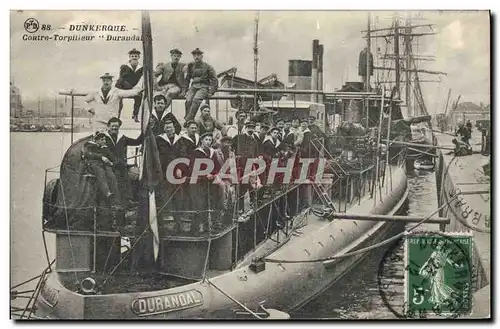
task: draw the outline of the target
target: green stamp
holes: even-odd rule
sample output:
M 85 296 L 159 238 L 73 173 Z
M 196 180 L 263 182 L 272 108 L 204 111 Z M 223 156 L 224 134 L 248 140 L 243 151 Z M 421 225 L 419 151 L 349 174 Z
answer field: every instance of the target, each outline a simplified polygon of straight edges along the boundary
M 438 316 L 457 317 L 462 314 L 470 314 L 472 306 L 472 281 L 473 275 L 472 270 L 473 240 L 472 235 L 465 233 L 451 233 L 419 232 L 406 236 L 405 247 L 405 291 L 406 317 L 411 318 L 425 317 L 434 315 Z

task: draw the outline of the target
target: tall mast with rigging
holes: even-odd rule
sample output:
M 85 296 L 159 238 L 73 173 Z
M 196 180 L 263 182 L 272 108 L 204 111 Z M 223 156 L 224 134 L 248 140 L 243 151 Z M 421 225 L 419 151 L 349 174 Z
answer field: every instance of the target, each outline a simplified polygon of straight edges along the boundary
M 411 43 L 410 35 L 411 31 L 410 19 L 411 19 L 410 15 L 408 12 L 406 21 L 405 36 L 404 35 L 405 43 L 405 50 L 406 68 L 410 69 L 412 64 Z M 413 110 L 411 104 L 411 72 L 407 69 L 405 72 L 405 97 L 408 115 L 410 117 L 416 114 Z
M 257 12 L 254 21 L 254 45 L 253 49 L 254 53 L 254 88 L 257 89 L 258 83 L 258 36 L 259 16 L 259 12 Z M 257 111 L 257 92 L 255 92 L 254 95 L 254 111 Z
M 399 17 L 396 13 L 395 17 L 394 26 L 395 24 L 394 31 L 394 42 L 395 64 L 395 76 L 396 86 L 395 84 L 397 98 L 400 98 L 400 77 L 401 79 L 400 70 L 400 61 L 399 40 Z
M 371 69 L 370 65 L 371 41 L 371 14 L 372 13 L 368 12 L 367 33 L 367 46 L 366 67 L 366 74 L 365 87 L 365 91 L 369 92 L 371 88 L 370 87 L 370 77 Z
M 422 32 L 416 33 L 413 29 L 425 27 L 432 29 L 432 24 L 420 24 L 412 25 L 409 15 L 404 26 L 400 26 L 398 13 L 394 17 L 394 26 L 390 28 L 370 29 L 361 32 L 368 32 L 366 38 L 384 38 L 388 44 L 390 39 L 394 41 L 394 50 L 393 54 L 386 54 L 382 59 L 394 60 L 394 67 L 388 67 L 372 66 L 376 70 L 395 71 L 395 79 L 390 81 L 380 81 L 380 83 L 395 83 L 395 89 L 397 93 L 395 96 L 398 100 L 401 96 L 401 72 L 405 73 L 404 81 L 405 87 L 405 100 L 408 116 L 413 116 L 417 114 L 411 103 L 412 83 L 414 83 L 413 90 L 416 97 L 415 101 L 421 109 L 423 113 L 418 114 L 427 114 L 426 108 L 419 82 L 440 82 L 432 80 L 420 80 L 417 73 L 423 73 L 435 75 L 446 75 L 446 72 L 434 71 L 418 68 L 416 62 L 421 60 L 428 61 L 434 60 L 432 56 L 417 56 L 412 53 L 412 42 L 414 37 L 419 37 L 437 34 L 433 32 Z M 403 36 L 404 46 L 404 53 L 400 54 L 400 37 Z M 401 65 L 403 59 L 405 65 Z M 378 34 L 381 32 L 386 34 Z

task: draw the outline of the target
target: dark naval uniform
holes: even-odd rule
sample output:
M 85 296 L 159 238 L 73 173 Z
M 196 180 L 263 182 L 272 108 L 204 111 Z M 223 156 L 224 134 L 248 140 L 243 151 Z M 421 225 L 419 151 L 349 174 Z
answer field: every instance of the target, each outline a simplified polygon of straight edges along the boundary
M 190 166 L 183 165 L 179 165 L 183 177 L 187 177 L 186 181 L 180 189 L 181 209 L 184 210 L 190 210 L 194 204 L 194 200 L 196 196 L 190 191 L 194 191 L 195 185 L 191 186 L 190 181 L 191 174 L 190 170 Z M 179 157 L 189 159 L 191 165 L 194 155 L 194 151 L 197 147 L 200 140 L 200 136 L 196 133 L 193 137 L 186 134 L 181 134 L 180 140 L 178 141 L 179 145 Z M 190 214 L 186 213 L 181 213 L 181 220 L 191 218 Z
M 141 64 L 139 64 L 134 68 L 129 62 L 120 66 L 119 77 L 115 85 L 116 88 L 125 90 L 129 90 L 136 86 L 139 81 L 143 75 L 143 68 Z M 134 97 L 134 107 L 133 112 L 134 118 L 138 116 L 141 104 L 142 98 L 142 92 L 140 94 Z M 129 54 L 135 53 L 140 54 L 138 50 L 134 49 L 129 52 Z M 123 100 L 120 100 L 120 104 L 119 111 L 121 112 L 123 105 Z
M 170 220 L 178 219 L 172 215 L 172 212 L 178 210 L 176 206 L 179 205 L 173 199 L 175 198 L 174 194 L 177 188 L 177 186 L 168 181 L 166 174 L 167 168 L 171 162 L 179 157 L 179 145 L 180 135 L 174 134 L 169 137 L 165 132 L 163 134 L 156 136 L 156 140 L 163 174 L 162 180 L 158 188 L 157 203 L 157 208 L 162 209 L 162 213 L 158 213 L 159 218 Z M 175 174 L 175 169 L 171 174 Z
M 138 146 L 142 144 L 143 140 L 143 135 L 141 134 L 137 139 L 130 138 L 120 133 L 116 136 L 112 136 L 107 132 L 105 132 L 106 138 L 106 143 L 110 151 L 115 155 L 117 162 L 114 167 L 114 171 L 118 182 L 118 187 L 121 192 L 119 198 L 119 199 L 123 205 L 128 201 L 132 200 L 133 197 L 128 173 L 127 162 L 127 146 Z
M 220 190 L 219 186 L 213 183 L 214 176 L 216 172 L 215 167 L 209 175 L 198 176 L 196 185 L 192 185 L 191 193 L 195 195 L 192 199 L 192 210 L 200 211 L 193 218 L 194 222 L 190 230 L 194 233 L 200 233 L 208 230 L 209 224 L 211 228 L 213 224 L 220 219 L 220 214 L 212 210 L 220 209 L 217 205 L 220 203 L 222 196 L 219 192 Z M 193 151 L 193 159 L 192 163 L 193 165 L 196 159 L 211 159 L 215 164 L 216 160 L 215 150 L 212 147 L 204 148 L 200 146 Z M 202 165 L 200 169 L 205 170 L 206 166 Z M 209 214 L 207 210 L 211 210 L 213 211 Z M 210 223 L 208 221 L 209 217 L 210 216 Z
M 160 113 L 155 110 L 151 112 L 150 122 L 153 133 L 156 136 L 160 135 L 164 133 L 164 126 L 165 122 L 171 120 L 174 124 L 176 134 L 179 134 L 182 128 L 180 124 L 177 119 L 173 113 L 164 111 Z
M 187 93 L 185 106 L 186 108 L 186 114 L 185 118 L 186 122 L 195 118 L 198 110 L 202 101 L 215 93 L 218 86 L 218 81 L 216 73 L 212 66 L 202 61 L 198 63 L 192 62 L 187 65 L 187 75 L 186 80 L 192 83 Z M 202 54 L 203 52 L 197 48 L 191 54 Z
M 84 158 L 86 159 L 89 166 L 96 178 L 96 183 L 103 199 L 107 199 L 109 206 L 116 206 L 116 198 L 119 192 L 116 177 L 112 167 L 117 163 L 117 159 L 107 146 L 101 147 L 94 142 L 90 141 L 85 144 Z M 101 157 L 105 157 L 113 163 L 113 166 L 103 162 Z
M 247 160 L 256 157 L 258 153 L 259 147 L 259 143 L 258 139 L 255 135 L 251 135 L 247 132 L 244 132 L 237 135 L 233 138 L 233 148 L 235 151 L 236 159 L 236 163 L 238 174 L 239 180 L 243 177 L 246 165 Z M 252 188 L 250 184 L 239 183 L 239 192 L 237 196 L 238 200 L 238 209 L 244 210 L 244 196 L 248 190 L 249 191 L 251 200 L 253 199 L 255 195 Z

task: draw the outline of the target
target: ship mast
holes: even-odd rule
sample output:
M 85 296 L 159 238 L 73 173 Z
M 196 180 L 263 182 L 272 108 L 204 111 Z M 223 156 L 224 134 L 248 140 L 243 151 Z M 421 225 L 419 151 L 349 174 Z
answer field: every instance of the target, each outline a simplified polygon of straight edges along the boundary
M 395 89 L 397 93 L 394 98 L 399 99 L 401 96 L 401 72 L 405 72 L 405 101 L 407 108 L 407 113 L 409 117 L 416 115 L 415 109 L 413 109 L 411 104 L 412 82 L 412 73 L 414 73 L 413 86 L 416 98 L 415 100 L 423 112 L 418 114 L 427 114 L 423 97 L 419 82 L 440 82 L 432 80 L 420 80 L 417 73 L 423 73 L 435 75 L 446 75 L 445 72 L 427 70 L 418 68 L 416 62 L 421 60 L 426 61 L 433 61 L 433 56 L 417 56 L 412 53 L 412 42 L 414 37 L 419 37 L 437 34 L 433 32 L 421 32 L 417 33 L 413 32 L 414 29 L 424 27 L 432 29 L 432 24 L 423 24 L 411 25 L 410 14 L 408 13 L 405 26 L 399 26 L 399 14 L 394 14 L 394 26 L 390 28 L 373 29 L 361 32 L 368 32 L 366 38 L 384 38 L 388 44 L 390 37 L 394 43 L 394 50 L 393 54 L 387 54 L 381 58 L 395 60 L 394 67 L 388 67 L 372 66 L 376 70 L 386 70 L 395 72 L 395 79 L 392 81 L 380 81 L 380 83 L 395 83 Z M 401 35 L 405 44 L 404 53 L 400 54 L 400 39 Z M 401 59 L 405 59 L 405 66 L 401 65 Z M 385 33 L 387 34 L 379 34 L 379 32 Z
M 396 98 L 400 98 L 400 63 L 399 42 L 399 17 L 396 13 L 395 18 L 394 42 L 395 64 L 395 76 L 396 86 L 395 84 L 396 92 Z
M 370 74 L 371 70 L 370 63 L 371 43 L 371 14 L 372 13 L 368 12 L 367 33 L 367 46 L 366 67 L 366 74 L 365 87 L 365 91 L 369 92 L 371 88 L 370 87 Z
M 254 23 L 254 45 L 253 49 L 254 53 L 254 88 L 257 89 L 258 83 L 258 34 L 259 16 L 259 12 L 257 12 L 255 18 Z M 255 92 L 254 95 L 254 111 L 257 111 L 257 92 Z
M 412 59 L 411 50 L 411 40 L 409 35 L 411 34 L 410 15 L 411 14 L 407 13 L 407 18 L 406 22 L 405 35 L 404 37 L 405 41 L 405 48 L 406 68 L 409 69 L 411 68 Z M 415 115 L 411 106 L 411 72 L 407 70 L 405 72 L 406 77 L 405 80 L 405 96 L 407 111 L 409 117 Z

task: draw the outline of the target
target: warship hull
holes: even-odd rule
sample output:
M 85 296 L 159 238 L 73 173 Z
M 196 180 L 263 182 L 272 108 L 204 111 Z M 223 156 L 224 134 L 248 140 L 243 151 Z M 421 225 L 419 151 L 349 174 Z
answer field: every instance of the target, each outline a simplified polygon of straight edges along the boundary
M 374 244 L 384 239 L 395 225 L 393 222 L 379 221 L 330 220 L 309 213 L 303 214 L 303 224 L 298 234 L 289 234 L 289 239 L 277 246 L 273 239 L 269 239 L 259 246 L 237 265 L 233 270 L 209 275 L 207 279 L 169 289 L 143 292 L 85 295 L 74 292 L 63 286 L 56 264 L 52 272 L 48 274 L 37 302 L 36 318 L 51 319 L 129 319 L 248 318 L 249 314 L 240 305 L 256 312 L 262 306 L 287 312 L 297 309 L 316 297 L 355 267 L 370 251 L 329 260 L 329 257 L 342 255 Z M 347 209 L 346 213 L 363 214 L 395 214 L 402 206 L 407 198 L 408 192 L 407 178 L 403 169 L 393 166 L 391 184 L 386 180 L 386 187 L 382 187 L 375 200 L 368 195 L 352 203 Z M 266 266 L 257 271 L 251 265 L 252 256 L 266 254 Z

